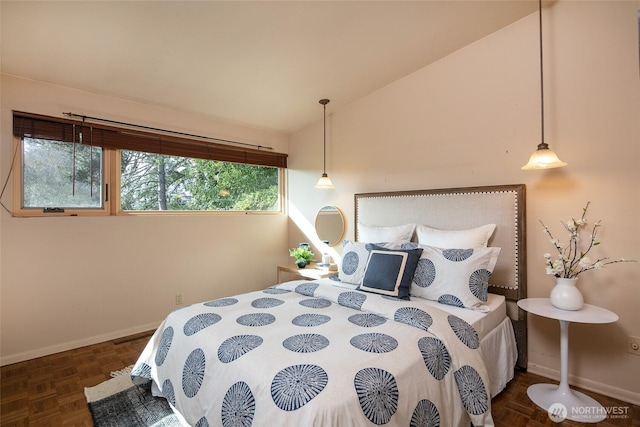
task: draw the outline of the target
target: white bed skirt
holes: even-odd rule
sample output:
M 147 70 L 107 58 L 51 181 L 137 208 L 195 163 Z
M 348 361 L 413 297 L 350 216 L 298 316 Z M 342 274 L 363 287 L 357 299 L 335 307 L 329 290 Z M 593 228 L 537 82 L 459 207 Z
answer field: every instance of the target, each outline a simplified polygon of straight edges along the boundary
M 517 359 L 517 350 L 514 332 L 511 321 L 507 316 L 498 326 L 488 333 L 481 341 L 481 348 L 490 379 L 490 396 L 493 398 L 506 387 L 507 383 L 513 379 L 514 375 L 514 371 Z

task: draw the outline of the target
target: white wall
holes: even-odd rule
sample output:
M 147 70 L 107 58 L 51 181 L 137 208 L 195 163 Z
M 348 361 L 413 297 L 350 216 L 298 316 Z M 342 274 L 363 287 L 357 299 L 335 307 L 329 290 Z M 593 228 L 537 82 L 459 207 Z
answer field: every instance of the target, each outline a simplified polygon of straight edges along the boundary
M 0 266 L 1 306 L 1 363 L 5 364 L 155 328 L 168 312 L 176 308 L 175 294 L 182 293 L 184 305 L 266 287 L 276 282 L 276 265 L 288 261 L 286 214 L 173 216 L 14 218 L 3 210 L 0 216 L 1 250 Z M 63 112 L 72 112 L 174 130 L 272 146 L 279 152 L 287 152 L 287 136 L 265 130 L 253 129 L 80 91 L 3 75 L 2 88 L 1 176 L 3 183 L 8 174 L 13 153 L 12 110 L 16 110 L 61 117 Z M 2 202 L 11 207 L 11 180 Z
M 347 238 L 353 238 L 354 224 L 353 193 L 365 192 L 525 183 L 527 187 L 528 284 L 530 297 L 547 297 L 555 281 L 544 272 L 543 254 L 553 250 L 537 219 L 541 219 L 554 228 L 562 221 L 580 215 L 587 200 L 592 202 L 588 220 L 603 219 L 598 255 L 640 259 L 640 94 L 637 15 L 640 1 L 558 1 L 544 11 L 546 140 L 569 166 L 550 171 L 523 171 L 519 170 L 540 141 L 540 111 L 537 13 L 532 15 L 335 112 L 328 104 L 328 173 L 337 188 L 332 191 L 312 189 L 322 170 L 322 121 L 293 134 L 290 144 L 290 211 L 300 210 L 300 218 L 290 220 L 289 246 L 305 238 L 298 224 L 313 221 L 314 215 L 325 204 L 335 204 L 345 212 L 348 223 Z M 640 263 L 616 265 L 580 276 L 580 287 L 587 302 L 615 311 L 621 319 L 613 325 L 570 325 L 570 382 L 640 404 L 639 357 L 626 353 L 626 335 L 640 336 Z M 559 323 L 529 315 L 529 371 L 559 378 Z M 327 98 L 338 100 L 340 93 L 326 93 Z

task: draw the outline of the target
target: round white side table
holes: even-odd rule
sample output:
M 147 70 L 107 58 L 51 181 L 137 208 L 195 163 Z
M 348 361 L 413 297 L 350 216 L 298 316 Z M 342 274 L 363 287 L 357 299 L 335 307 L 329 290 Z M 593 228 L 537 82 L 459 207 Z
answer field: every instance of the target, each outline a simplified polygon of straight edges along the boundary
M 555 412 L 563 408 L 554 406 L 560 404 L 566 408 L 566 414 L 556 413 L 559 417 L 581 422 L 593 423 L 603 421 L 607 416 L 606 411 L 597 401 L 583 393 L 570 388 L 568 382 L 568 329 L 570 322 L 594 324 L 614 323 L 618 320 L 618 315 L 604 308 L 586 304 L 580 310 L 572 311 L 555 308 L 551 303 L 549 298 L 528 298 L 518 301 L 518 306 L 528 312 L 540 316 L 558 320 L 560 324 L 560 354 L 561 360 L 560 373 L 561 377 L 559 385 L 551 384 L 535 384 L 530 386 L 527 391 L 529 398 L 540 407 L 548 411 L 552 408 Z

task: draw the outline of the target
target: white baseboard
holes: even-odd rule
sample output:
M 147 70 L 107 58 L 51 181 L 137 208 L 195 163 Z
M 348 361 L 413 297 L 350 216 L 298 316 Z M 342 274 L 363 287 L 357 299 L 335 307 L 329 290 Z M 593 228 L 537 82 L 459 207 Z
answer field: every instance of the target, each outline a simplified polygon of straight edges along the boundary
M 579 387 L 588 390 L 626 402 L 636 405 L 640 405 L 640 394 L 627 390 L 622 389 L 598 382 L 573 375 L 569 375 L 568 379 L 571 386 Z M 549 378 L 559 382 L 560 380 L 560 372 L 557 370 L 534 364 L 529 363 L 527 367 L 528 372 Z
M 0 366 L 3 366 L 28 360 L 61 352 L 95 344 L 120 338 L 139 333 L 157 329 L 161 321 L 157 322 L 117 331 L 73 341 L 58 344 L 46 347 L 35 349 L 20 353 L 6 356 L 0 358 Z

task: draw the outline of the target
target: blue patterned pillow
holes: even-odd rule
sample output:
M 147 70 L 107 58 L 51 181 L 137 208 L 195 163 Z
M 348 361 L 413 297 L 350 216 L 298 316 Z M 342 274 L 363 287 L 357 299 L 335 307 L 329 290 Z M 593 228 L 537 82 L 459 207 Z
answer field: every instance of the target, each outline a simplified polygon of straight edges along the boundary
M 370 253 L 362 283 L 358 289 L 366 291 L 408 300 L 410 287 L 423 248 L 411 249 L 390 249 L 374 245 L 366 245 L 370 249 Z
M 419 245 L 423 250 L 411 284 L 410 291 L 411 295 L 451 305 L 479 310 L 485 310 L 483 304 L 487 301 L 488 283 L 501 249 L 495 247 L 460 249 L 444 249 L 423 245 Z
M 357 285 L 361 283 L 364 276 L 364 271 L 366 266 L 366 262 L 368 258 L 368 252 L 364 243 L 354 242 L 348 240 L 344 240 L 343 243 L 342 258 L 339 270 L 339 277 L 340 281 Z

